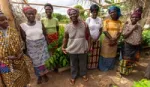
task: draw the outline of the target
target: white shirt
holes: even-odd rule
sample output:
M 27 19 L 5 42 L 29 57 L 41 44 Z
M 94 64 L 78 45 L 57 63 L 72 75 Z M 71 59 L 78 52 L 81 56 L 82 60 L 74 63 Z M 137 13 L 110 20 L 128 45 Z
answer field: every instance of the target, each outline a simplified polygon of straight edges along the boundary
M 21 27 L 24 31 L 26 35 L 26 39 L 31 40 L 36 40 L 40 39 L 44 37 L 42 27 L 42 23 L 40 21 L 36 21 L 36 24 L 32 26 L 30 26 L 26 23 L 24 23 L 20 24 Z
M 91 18 L 93 17 L 88 17 L 86 20 L 87 25 L 88 24 L 91 36 L 94 40 L 98 39 L 99 34 L 100 32 L 99 33 L 101 26 L 102 28 L 102 19 L 98 17 L 95 19 Z

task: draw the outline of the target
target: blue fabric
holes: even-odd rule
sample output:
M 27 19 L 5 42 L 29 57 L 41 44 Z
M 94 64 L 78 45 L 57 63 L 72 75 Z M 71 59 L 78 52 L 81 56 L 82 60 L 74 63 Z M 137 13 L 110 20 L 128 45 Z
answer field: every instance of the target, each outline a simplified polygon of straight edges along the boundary
M 99 69 L 102 71 L 107 71 L 113 69 L 115 64 L 115 58 L 105 58 L 101 56 L 100 55 L 99 62 Z
M 10 71 L 9 67 L 4 64 L 0 63 L 0 73 L 6 73 L 10 72 Z
M 38 67 L 34 67 L 35 73 L 35 75 L 38 77 L 42 75 L 40 73 L 45 71 L 46 69 L 44 65 Z
M 117 11 L 118 19 L 121 15 L 121 11 L 119 7 L 115 6 L 110 6 L 112 7 L 109 7 L 108 11 L 110 12 L 116 10 Z

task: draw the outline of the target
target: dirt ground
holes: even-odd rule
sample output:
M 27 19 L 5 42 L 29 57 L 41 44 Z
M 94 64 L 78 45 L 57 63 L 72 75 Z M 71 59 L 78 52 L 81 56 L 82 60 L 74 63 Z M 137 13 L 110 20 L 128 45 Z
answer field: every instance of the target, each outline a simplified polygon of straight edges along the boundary
M 70 70 L 65 71 L 60 73 L 54 72 L 53 71 L 48 74 L 49 80 L 48 82 L 44 83 L 40 84 L 42 85 L 37 85 L 36 82 L 36 78 L 34 74 L 32 72 L 32 79 L 30 85 L 30 87 L 103 87 L 105 86 L 101 84 L 106 84 L 114 82 L 114 84 L 118 85 L 120 87 L 132 87 L 134 81 L 137 81 L 143 78 L 144 74 L 144 72 L 149 61 L 150 61 L 150 57 L 143 57 L 145 58 L 141 58 L 140 61 L 137 66 L 133 72 L 133 73 L 128 76 L 120 76 L 120 75 L 117 71 L 117 64 L 116 67 L 114 70 L 106 71 L 108 72 L 103 72 L 97 69 L 93 70 L 88 70 L 88 74 L 89 80 L 88 82 L 84 82 L 81 77 L 77 78 L 75 85 L 73 86 L 69 84 L 70 74 Z

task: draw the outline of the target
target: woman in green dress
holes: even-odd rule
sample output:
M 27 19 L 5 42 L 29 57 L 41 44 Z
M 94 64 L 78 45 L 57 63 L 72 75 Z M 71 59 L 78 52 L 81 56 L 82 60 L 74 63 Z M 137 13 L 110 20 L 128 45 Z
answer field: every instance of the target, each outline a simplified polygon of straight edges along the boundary
M 46 17 L 41 19 L 42 23 L 44 26 L 46 30 L 46 33 L 49 45 L 54 44 L 56 45 L 52 47 L 54 48 L 50 49 L 48 49 L 52 51 L 50 51 L 52 55 L 57 47 L 58 43 L 57 42 L 59 35 L 59 27 L 58 20 L 56 18 L 52 17 L 53 10 L 53 6 L 49 3 L 47 3 L 46 5 L 45 3 L 44 10 L 45 8 Z

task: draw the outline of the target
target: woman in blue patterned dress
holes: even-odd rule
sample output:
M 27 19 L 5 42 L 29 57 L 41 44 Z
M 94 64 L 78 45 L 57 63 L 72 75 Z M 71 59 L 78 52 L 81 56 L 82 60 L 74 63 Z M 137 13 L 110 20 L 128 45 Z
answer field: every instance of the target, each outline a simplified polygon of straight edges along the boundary
M 26 42 L 26 50 L 27 54 L 31 59 L 33 63 L 34 68 L 36 76 L 38 77 L 37 84 L 41 84 L 42 82 L 42 77 L 47 83 L 48 79 L 47 75 L 48 71 L 45 66 L 44 64 L 45 64 L 46 59 L 50 58 L 49 57 L 49 55 L 47 47 L 47 43 L 45 37 L 45 33 L 44 28 L 41 22 L 42 21 L 35 21 L 36 10 L 33 8 L 29 7 L 25 7 L 23 10 L 24 13 L 28 21 L 25 23 L 20 24 L 21 28 L 21 32 L 23 40 Z

